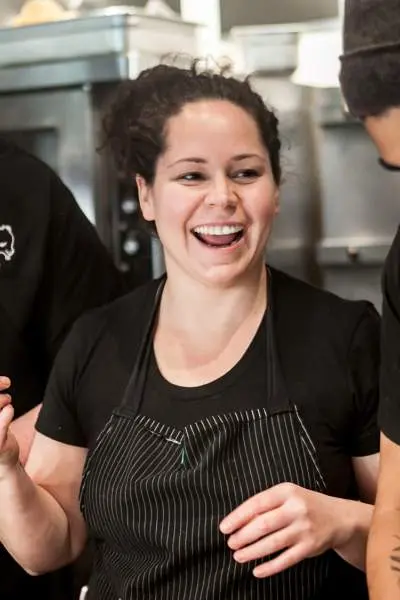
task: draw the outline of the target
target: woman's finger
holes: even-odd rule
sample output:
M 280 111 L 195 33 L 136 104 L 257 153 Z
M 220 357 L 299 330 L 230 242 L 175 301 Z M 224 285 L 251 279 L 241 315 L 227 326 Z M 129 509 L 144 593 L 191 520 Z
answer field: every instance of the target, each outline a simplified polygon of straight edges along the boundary
M 285 483 L 279 484 L 259 493 L 245 501 L 222 520 L 220 524 L 220 529 L 222 533 L 227 534 L 233 533 L 248 523 L 256 516 L 266 512 L 277 508 L 282 505 L 296 486 Z
M 0 453 L 7 439 L 9 427 L 13 419 L 14 415 L 14 411 L 13 407 L 10 403 L 0 409 Z
M 266 512 L 254 518 L 246 525 L 229 537 L 228 541 L 228 545 L 232 550 L 237 550 L 255 542 L 260 539 L 286 527 L 290 524 L 291 520 L 290 514 L 284 510 L 284 506 L 280 506 L 279 508 Z
M 273 576 L 297 564 L 307 558 L 309 554 L 309 549 L 306 543 L 302 542 L 295 545 L 287 549 L 278 556 L 263 564 L 257 566 L 253 571 L 253 575 L 258 578 L 263 578 Z
M 0 393 L 0 410 L 7 406 L 11 403 L 12 399 L 10 395 L 5 393 L 5 394 Z
M 8 377 L 4 376 L 0 376 L 0 392 L 9 388 L 11 384 L 11 380 Z
M 238 562 L 242 563 L 263 558 L 286 549 L 294 545 L 298 540 L 298 536 L 294 526 L 293 525 L 280 530 L 257 541 L 257 542 L 239 550 L 234 553 L 233 558 Z

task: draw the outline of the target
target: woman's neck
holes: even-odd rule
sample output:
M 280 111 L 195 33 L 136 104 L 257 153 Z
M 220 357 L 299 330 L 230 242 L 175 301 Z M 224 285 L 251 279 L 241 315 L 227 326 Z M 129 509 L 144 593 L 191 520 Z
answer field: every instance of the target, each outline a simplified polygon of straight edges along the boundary
M 198 386 L 215 380 L 230 370 L 245 353 L 256 333 L 265 312 L 267 301 L 266 270 L 263 265 L 258 271 L 229 287 L 216 288 L 183 276 L 174 277 L 170 270 L 161 301 L 158 323 L 154 341 L 155 356 L 160 370 L 166 379 L 177 385 L 186 386 Z
M 165 287 L 160 307 L 159 326 L 184 337 L 189 336 L 193 341 L 211 338 L 225 338 L 227 334 L 232 335 L 249 321 L 258 320 L 265 311 L 267 303 L 266 267 L 263 265 L 229 287 L 215 287 L 181 275 L 169 274 Z

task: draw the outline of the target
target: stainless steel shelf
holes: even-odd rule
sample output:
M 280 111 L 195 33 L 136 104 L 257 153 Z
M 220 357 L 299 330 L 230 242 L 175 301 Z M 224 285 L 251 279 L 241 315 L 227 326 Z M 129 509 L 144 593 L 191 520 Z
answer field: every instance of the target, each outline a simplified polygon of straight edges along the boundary
M 128 56 L 133 52 L 139 51 L 161 55 L 172 52 L 179 48 L 179 52 L 196 55 L 196 25 L 177 19 L 166 19 L 137 13 L 133 8 L 131 12 L 127 10 L 124 14 L 97 15 L 29 26 L 0 28 L 0 67 L 10 67 L 30 64 L 54 62 L 113 54 Z
M 317 259 L 318 263 L 321 267 L 338 266 L 350 266 L 355 265 L 368 267 L 382 265 L 385 260 L 391 245 L 391 239 L 375 243 L 367 243 L 356 240 L 349 240 L 344 243 L 335 245 L 327 243 L 321 243 L 317 248 Z
M 125 80 L 138 74 L 141 70 L 159 62 L 160 56 L 139 52 L 132 52 L 129 56 L 116 54 L 43 64 L 14 66 L 14 68 L 0 69 L 0 94 L 38 90 L 55 89 L 101 83 L 110 83 Z

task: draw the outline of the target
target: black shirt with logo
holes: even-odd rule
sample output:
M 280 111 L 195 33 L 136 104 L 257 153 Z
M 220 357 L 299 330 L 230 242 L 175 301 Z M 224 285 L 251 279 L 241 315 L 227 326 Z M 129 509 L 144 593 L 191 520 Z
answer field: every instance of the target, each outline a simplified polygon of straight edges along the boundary
M 0 139 L 0 374 L 11 377 L 13 402 L 16 418 L 42 402 L 48 377 L 58 350 L 73 323 L 84 311 L 106 303 L 125 291 L 123 280 L 98 236 L 96 230 L 84 215 L 68 189 L 48 166 L 28 153 L 5 140 Z M 71 600 L 72 575 L 68 570 L 36 578 L 27 575 L 4 550 L 0 550 L 0 600 L 19 600 L 35 595 L 44 600 Z
M 104 304 L 125 291 L 122 277 L 99 238 L 95 229 L 85 216 L 67 188 L 47 165 L 5 140 L 0 141 L 0 373 L 9 376 L 13 384 L 12 391 L 16 417 L 41 402 L 55 355 L 74 321 L 86 310 Z

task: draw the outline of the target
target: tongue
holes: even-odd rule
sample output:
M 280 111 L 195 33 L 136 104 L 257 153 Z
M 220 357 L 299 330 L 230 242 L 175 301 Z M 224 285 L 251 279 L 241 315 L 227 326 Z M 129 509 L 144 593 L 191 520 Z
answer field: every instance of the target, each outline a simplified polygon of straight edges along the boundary
M 231 234 L 220 235 L 202 234 L 198 234 L 197 237 L 204 243 L 214 246 L 224 246 L 229 245 L 237 239 L 238 235 L 236 232 Z

